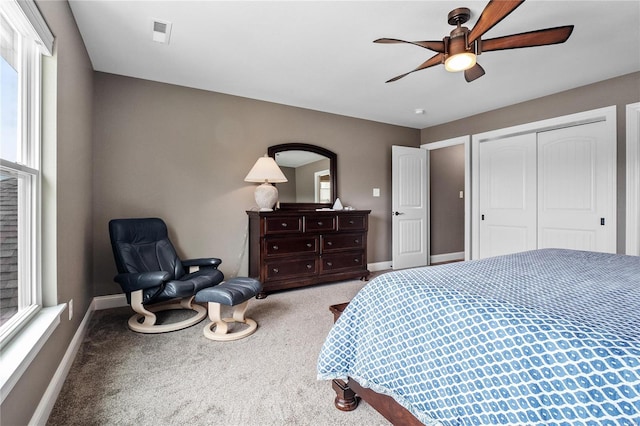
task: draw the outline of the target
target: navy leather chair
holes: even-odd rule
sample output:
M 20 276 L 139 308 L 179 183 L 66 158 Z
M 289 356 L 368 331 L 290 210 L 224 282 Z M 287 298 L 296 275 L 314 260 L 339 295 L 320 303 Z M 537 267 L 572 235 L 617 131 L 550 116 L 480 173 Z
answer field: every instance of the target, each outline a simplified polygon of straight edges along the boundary
M 169 238 L 166 225 L 161 218 L 137 218 L 135 219 L 114 219 L 109 222 L 109 233 L 118 274 L 114 279 L 126 294 L 127 300 L 136 313 L 129 319 L 128 324 L 132 330 L 143 333 L 158 333 L 179 330 L 195 324 L 202 320 L 207 314 L 206 308 L 193 303 L 193 297 L 199 290 L 219 284 L 224 280 L 223 273 L 217 269 L 221 262 L 219 258 L 206 258 L 183 260 L 179 258 Z M 164 324 L 157 324 L 156 312 L 171 309 L 191 309 L 196 313 L 183 321 Z M 199 267 L 195 272 L 190 272 L 190 267 Z

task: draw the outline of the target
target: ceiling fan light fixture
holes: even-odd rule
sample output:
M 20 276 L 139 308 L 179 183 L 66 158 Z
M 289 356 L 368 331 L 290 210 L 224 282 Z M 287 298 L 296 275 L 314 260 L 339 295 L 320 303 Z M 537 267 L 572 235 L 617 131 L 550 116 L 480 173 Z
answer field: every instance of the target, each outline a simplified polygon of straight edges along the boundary
M 463 52 L 447 57 L 445 61 L 445 69 L 450 72 L 457 72 L 466 70 L 472 68 L 476 63 L 476 55 L 471 52 Z

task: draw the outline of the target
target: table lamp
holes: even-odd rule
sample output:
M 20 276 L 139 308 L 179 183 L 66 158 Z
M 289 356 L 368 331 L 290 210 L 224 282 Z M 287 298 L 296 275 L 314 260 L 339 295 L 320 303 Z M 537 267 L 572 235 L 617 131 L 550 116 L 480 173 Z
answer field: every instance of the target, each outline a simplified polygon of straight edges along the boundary
M 263 183 L 256 188 L 254 195 L 256 202 L 261 211 L 272 211 L 278 199 L 278 189 L 271 183 L 283 183 L 289 181 L 283 173 L 273 158 L 266 155 L 259 158 L 247 175 L 244 180 L 248 182 Z

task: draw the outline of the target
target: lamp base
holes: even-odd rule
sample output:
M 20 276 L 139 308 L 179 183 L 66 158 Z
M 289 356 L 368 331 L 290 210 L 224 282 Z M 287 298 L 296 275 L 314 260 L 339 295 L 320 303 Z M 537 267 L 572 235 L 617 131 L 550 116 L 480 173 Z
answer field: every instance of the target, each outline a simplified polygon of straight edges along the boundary
M 272 211 L 278 199 L 278 191 L 276 187 L 268 183 L 264 183 L 256 187 L 254 195 L 255 199 L 260 211 Z

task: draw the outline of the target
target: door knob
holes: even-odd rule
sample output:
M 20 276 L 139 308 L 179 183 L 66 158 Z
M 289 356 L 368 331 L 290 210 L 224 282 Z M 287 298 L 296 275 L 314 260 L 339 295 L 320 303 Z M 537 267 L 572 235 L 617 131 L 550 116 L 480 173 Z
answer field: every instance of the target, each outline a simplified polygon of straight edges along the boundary
M 395 211 L 397 212 L 393 212 L 393 215 L 398 216 L 398 215 L 402 215 L 405 213 L 401 212 Z

